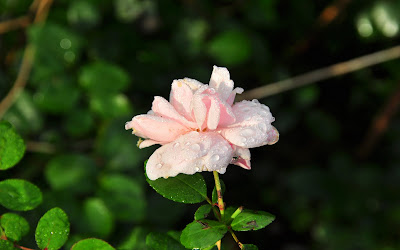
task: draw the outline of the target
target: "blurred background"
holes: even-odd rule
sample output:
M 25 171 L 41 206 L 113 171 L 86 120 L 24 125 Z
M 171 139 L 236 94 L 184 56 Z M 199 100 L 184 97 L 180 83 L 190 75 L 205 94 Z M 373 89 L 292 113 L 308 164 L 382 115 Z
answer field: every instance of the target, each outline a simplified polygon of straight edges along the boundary
M 0 178 L 24 178 L 39 186 L 44 193 L 44 202 L 39 208 L 22 214 L 32 223 L 30 235 L 25 237 L 25 246 L 34 247 L 34 225 L 47 209 L 57 206 L 65 210 L 71 220 L 71 238 L 66 248 L 83 237 L 99 237 L 122 249 L 145 249 L 145 238 L 148 232 L 163 232 L 182 229 L 191 221 L 198 205 L 177 204 L 162 197 L 147 184 L 143 175 L 143 163 L 157 147 L 141 150 L 136 147 L 137 138 L 124 129 L 124 124 L 135 115 L 149 111 L 155 94 L 168 98 L 172 80 L 187 77 L 208 83 L 213 65 L 228 67 L 236 86 L 248 90 L 334 64 L 395 46 L 399 43 L 400 0 L 253 0 L 182 1 L 159 0 L 1 0 L 0 8 L 0 116 L 13 124 L 26 141 L 28 152 L 16 168 L 0 173 Z M 396 111 L 400 102 L 400 60 L 392 60 L 339 77 L 326 76 L 326 80 L 263 98 L 259 101 L 269 106 L 276 119 L 274 126 L 280 131 L 280 141 L 275 145 L 252 149 L 252 171 L 247 171 L 232 165 L 222 177 L 227 187 L 224 199 L 227 205 L 243 205 L 247 208 L 267 211 L 277 216 L 276 220 L 264 230 L 236 234 L 241 242 L 257 244 L 260 249 L 304 250 L 309 249 L 400 249 L 400 139 L 400 118 Z M 11 101 L 6 98 L 15 83 L 23 90 Z M 223 242 L 226 249 L 238 249 L 233 241 L 228 236 Z M 210 192 L 213 184 L 212 174 L 204 173 Z

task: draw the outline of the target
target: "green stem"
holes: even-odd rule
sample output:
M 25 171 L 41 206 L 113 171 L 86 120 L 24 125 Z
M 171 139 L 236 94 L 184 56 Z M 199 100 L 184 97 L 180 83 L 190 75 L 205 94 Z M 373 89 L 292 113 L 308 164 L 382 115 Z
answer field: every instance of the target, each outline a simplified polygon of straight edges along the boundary
M 213 173 L 215 181 L 215 185 L 218 197 L 218 206 L 220 211 L 221 217 L 222 220 L 224 216 L 224 211 L 225 209 L 223 199 L 221 186 L 219 177 L 218 172 L 214 171 L 213 172 Z
M 243 208 L 243 206 L 239 207 L 231 216 L 232 221 L 234 219 L 242 212 Z

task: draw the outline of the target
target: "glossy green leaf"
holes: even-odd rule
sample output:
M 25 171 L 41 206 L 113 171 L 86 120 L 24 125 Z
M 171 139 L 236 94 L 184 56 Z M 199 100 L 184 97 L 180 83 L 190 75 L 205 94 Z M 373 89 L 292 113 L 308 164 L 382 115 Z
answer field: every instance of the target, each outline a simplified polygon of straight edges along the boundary
M 10 240 L 15 241 L 19 241 L 25 235 L 29 232 L 29 225 L 27 221 L 22 217 L 19 215 L 12 213 L 6 213 L 0 216 L 0 225 L 4 232 L 6 237 Z
M 148 230 L 147 230 L 142 227 L 136 226 L 123 241 L 117 248 L 122 250 L 124 249 L 128 250 L 129 249 L 146 249 L 146 239 L 148 232 Z
M 207 194 L 207 189 L 205 181 L 202 175 L 198 173 L 192 175 L 180 174 L 174 177 L 170 177 L 166 179 L 162 178 L 152 181 L 146 175 L 146 179 L 152 188 L 164 197 L 177 202 L 188 203 L 198 203 L 206 200 Z
M 151 232 L 153 233 L 148 234 L 146 238 L 146 244 L 150 249 L 157 250 L 182 250 L 187 249 L 181 245 L 179 241 L 177 241 L 168 235 L 166 234 Z
M 129 84 L 130 80 L 129 76 L 123 69 L 116 65 L 101 61 L 98 61 L 85 66 L 79 76 L 79 83 L 85 88 L 92 94 L 98 94 L 102 95 L 106 94 L 115 93 L 126 88 Z
M 102 240 L 94 238 L 89 238 L 80 241 L 76 243 L 72 246 L 71 250 L 114 250 L 114 248 L 106 242 Z
M 14 247 L 13 243 L 7 240 L 0 239 L 0 249 L 3 250 L 16 250 L 18 249 Z
M 47 180 L 51 187 L 55 190 L 64 190 L 68 189 L 69 191 L 81 193 L 83 192 L 87 192 L 94 188 L 95 185 L 93 176 L 96 172 L 96 167 L 95 163 L 92 159 L 85 155 L 73 154 L 66 155 L 62 155 L 52 158 L 46 167 L 45 171 L 45 175 Z
M 216 204 L 218 201 L 218 196 L 217 191 L 215 185 L 214 186 L 212 193 L 212 200 L 213 204 Z M 224 183 L 222 179 L 220 179 L 221 188 L 222 190 L 222 194 L 224 194 L 226 189 L 225 183 Z
M 35 232 L 35 236 L 36 242 L 40 249 L 54 250 L 59 249 L 64 245 L 68 238 L 70 229 L 70 226 L 68 218 L 64 211 L 61 209 L 56 207 L 48 211 L 43 215 L 39 221 Z
M 33 209 L 39 205 L 42 201 L 42 194 L 39 188 L 33 184 L 27 181 L 18 179 L 8 179 L 0 182 L 0 204 L 5 207 L 11 210 L 21 211 L 25 211 Z
M 242 250 L 258 250 L 258 247 L 256 245 L 250 244 L 244 244 L 241 246 L 243 246 Z
M 262 211 L 257 211 L 247 210 L 245 209 L 232 221 L 231 226 L 233 230 L 238 231 L 242 231 L 257 230 L 261 229 L 265 227 L 274 221 L 275 217 L 275 216 L 269 213 Z
M 18 163 L 24 155 L 25 149 L 25 145 L 23 139 L 16 133 L 11 124 L 5 121 L 1 121 L 0 124 L 0 170 L 4 170 L 12 167 Z
M 142 219 L 145 215 L 146 203 L 144 197 L 143 188 L 137 181 L 133 179 L 123 175 L 114 174 L 112 175 L 105 175 L 100 178 L 100 188 L 99 195 L 104 201 L 111 211 L 116 219 L 126 221 L 137 221 Z
M 206 204 L 201 206 L 196 210 L 194 217 L 195 220 L 198 220 L 207 218 L 207 217 L 211 211 L 212 210 L 212 206 L 210 204 Z
M 212 39 L 209 45 L 208 49 L 208 53 L 219 63 L 223 65 L 236 65 L 244 62 L 248 60 L 252 52 L 252 47 L 251 42 L 247 35 L 243 32 L 238 30 L 230 30 L 228 31 L 224 31 Z
M 97 236 L 104 238 L 108 236 L 111 232 L 113 228 L 114 224 L 114 220 L 112 214 L 108 208 L 101 199 L 97 198 L 89 198 L 84 202 L 83 207 L 83 211 L 84 211 L 83 215 L 86 223 L 90 232 L 94 233 Z
M 180 238 L 181 242 L 185 247 L 190 248 L 203 248 L 211 246 L 223 237 L 227 231 L 227 226 L 219 222 L 211 220 L 198 220 L 200 221 L 195 221 L 187 225 L 183 231 Z

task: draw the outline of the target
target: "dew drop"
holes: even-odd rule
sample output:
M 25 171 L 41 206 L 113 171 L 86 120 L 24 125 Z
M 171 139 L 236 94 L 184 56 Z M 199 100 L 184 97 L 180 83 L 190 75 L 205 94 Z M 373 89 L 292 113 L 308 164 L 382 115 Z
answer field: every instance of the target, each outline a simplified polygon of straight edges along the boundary
M 161 163 L 158 163 L 158 165 L 157 163 L 155 167 L 159 169 L 163 166 Z
M 173 147 L 176 148 L 181 144 L 178 142 L 176 143 L 175 143 Z
M 186 142 L 185 144 L 186 146 L 190 145 L 190 142 Z
M 201 169 L 198 167 L 195 168 L 196 172 L 197 172 Z
M 212 156 L 211 159 L 214 163 L 215 162 L 219 160 L 220 158 L 220 156 L 215 154 L 215 155 Z
M 243 143 L 246 143 L 247 141 L 247 139 L 243 137 L 239 140 Z
M 200 145 L 195 143 L 196 144 L 191 145 L 191 149 L 194 151 L 199 151 L 200 149 Z

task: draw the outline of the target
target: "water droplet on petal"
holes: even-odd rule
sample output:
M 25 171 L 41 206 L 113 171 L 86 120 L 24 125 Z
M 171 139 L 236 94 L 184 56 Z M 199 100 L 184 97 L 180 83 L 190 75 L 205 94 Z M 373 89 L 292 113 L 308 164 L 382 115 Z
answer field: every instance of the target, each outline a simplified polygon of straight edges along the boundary
M 200 149 L 200 145 L 195 143 L 196 144 L 191 145 L 191 149 L 194 151 L 199 151 Z
M 211 158 L 212 161 L 215 162 L 219 160 L 220 158 L 220 156 L 218 155 L 213 155 Z
M 196 172 L 197 172 L 201 169 L 198 167 L 195 168 Z
M 158 163 L 158 165 L 157 163 L 155 167 L 159 169 L 163 166 L 161 163 Z
M 186 146 L 190 145 L 190 142 L 186 142 L 185 144 Z
M 243 143 L 246 143 L 247 141 L 247 139 L 243 137 L 239 140 Z
M 176 148 L 181 144 L 178 142 L 176 143 L 175 143 L 173 147 Z

